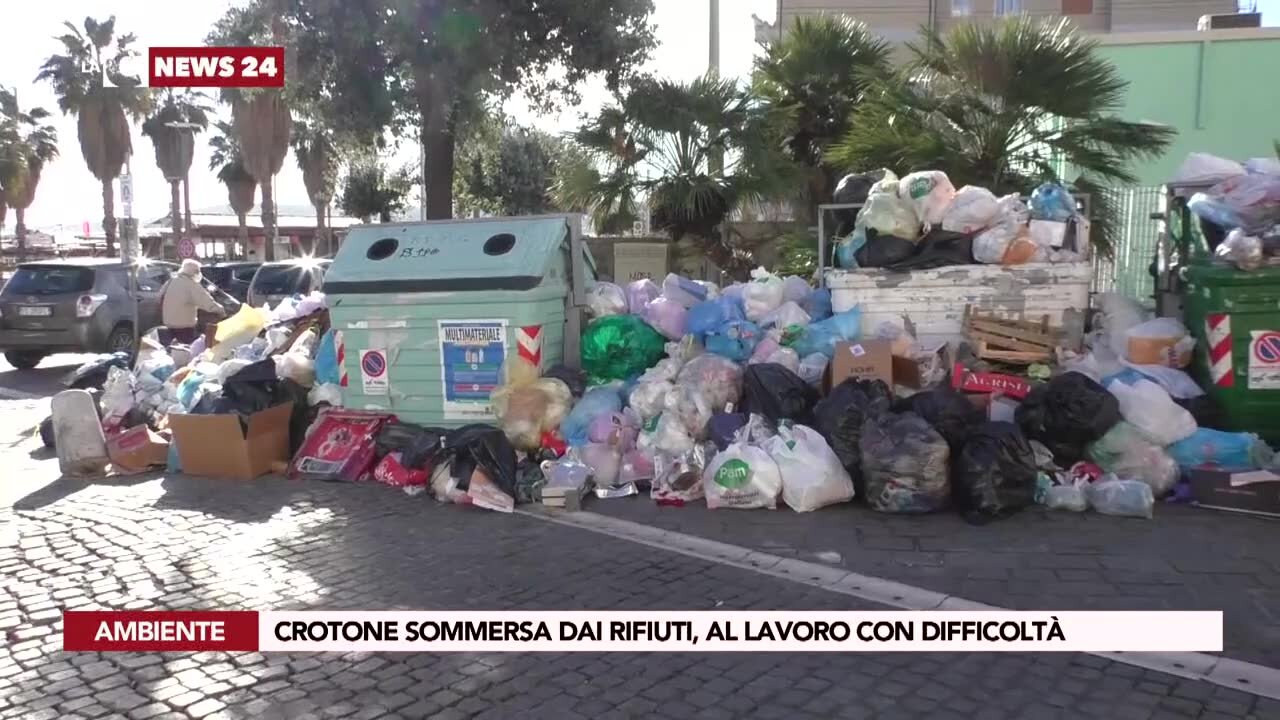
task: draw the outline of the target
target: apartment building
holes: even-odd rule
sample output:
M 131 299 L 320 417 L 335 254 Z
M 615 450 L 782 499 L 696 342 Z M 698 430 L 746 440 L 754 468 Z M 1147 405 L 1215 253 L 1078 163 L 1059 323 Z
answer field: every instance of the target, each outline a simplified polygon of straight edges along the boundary
M 1101 33 L 1195 30 L 1200 16 L 1237 13 L 1237 0 L 779 0 L 779 14 L 784 29 L 795 16 L 819 13 L 842 13 L 857 17 L 882 36 L 895 43 L 916 39 L 922 26 L 943 30 L 956 23 L 988 20 L 1008 15 L 1027 14 L 1038 17 L 1068 17 L 1082 30 Z

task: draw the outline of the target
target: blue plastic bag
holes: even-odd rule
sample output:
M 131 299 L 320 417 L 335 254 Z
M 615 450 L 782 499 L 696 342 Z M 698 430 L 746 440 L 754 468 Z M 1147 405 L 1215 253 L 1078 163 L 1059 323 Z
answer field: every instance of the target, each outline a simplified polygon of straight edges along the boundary
M 1238 469 L 1254 467 L 1262 458 L 1255 457 L 1255 446 L 1261 443 L 1258 436 L 1248 433 L 1231 433 L 1201 427 L 1189 437 L 1168 447 L 1167 451 L 1179 465 L 1185 468 L 1203 465 L 1214 465 L 1225 468 Z
M 561 435 L 570 446 L 577 448 L 589 444 L 589 426 L 598 416 L 620 412 L 623 405 L 621 391 L 622 383 L 611 383 L 588 389 L 581 399 L 573 408 L 560 426 Z
M 738 362 L 744 362 L 752 356 L 756 346 L 763 337 L 763 331 L 756 325 L 748 321 L 732 321 L 723 325 L 715 331 L 706 335 L 704 343 L 706 350 L 711 353 Z
M 1063 186 L 1055 183 L 1044 183 L 1035 189 L 1031 196 L 1029 205 L 1032 218 L 1036 219 L 1066 222 L 1075 216 L 1076 211 L 1074 198 Z
M 745 320 L 745 316 L 740 297 L 721 297 L 714 300 L 701 302 L 689 310 L 686 316 L 686 332 L 694 336 L 701 341 L 706 334 L 713 332 L 727 323 Z
M 831 291 L 826 288 L 820 288 L 812 291 L 801 304 L 802 309 L 809 314 L 811 322 L 821 321 L 830 318 L 833 313 Z
M 1245 227 L 1249 226 L 1248 220 L 1235 208 L 1204 193 L 1195 193 L 1189 201 L 1187 207 L 1193 214 L 1226 230 Z
M 861 309 L 855 306 L 849 310 L 835 315 L 825 320 L 813 323 L 806 327 L 798 338 L 789 345 L 803 358 L 813 354 L 822 354 L 829 358 L 834 357 L 836 345 L 840 342 L 856 340 L 861 334 Z
M 840 241 L 837 245 L 835 250 L 836 264 L 843 269 L 853 269 L 857 268 L 856 254 L 867 242 L 865 231 L 862 227 L 856 227 L 854 232 Z
M 335 330 L 331 329 L 324 334 L 319 343 L 315 360 L 316 384 L 340 384 L 340 370 L 337 359 Z

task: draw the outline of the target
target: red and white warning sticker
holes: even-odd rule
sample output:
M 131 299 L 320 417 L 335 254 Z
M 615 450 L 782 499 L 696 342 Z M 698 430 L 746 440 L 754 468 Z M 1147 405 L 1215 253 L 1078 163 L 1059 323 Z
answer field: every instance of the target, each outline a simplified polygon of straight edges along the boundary
M 1251 340 L 1249 350 L 1248 388 L 1253 389 L 1280 389 L 1280 331 L 1266 330 L 1251 331 Z

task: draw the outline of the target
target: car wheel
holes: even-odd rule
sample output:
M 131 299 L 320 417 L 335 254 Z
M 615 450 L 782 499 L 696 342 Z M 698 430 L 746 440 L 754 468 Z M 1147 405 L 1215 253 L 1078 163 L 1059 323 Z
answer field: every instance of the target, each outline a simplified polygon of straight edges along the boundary
M 134 338 L 132 325 L 125 323 L 121 323 L 114 328 L 108 337 L 106 343 L 106 351 L 110 353 L 123 352 L 131 354 L 134 352 Z
M 27 370 L 34 369 L 47 355 L 41 351 L 26 350 L 22 351 L 9 351 L 4 354 L 5 359 L 11 366 L 19 370 Z

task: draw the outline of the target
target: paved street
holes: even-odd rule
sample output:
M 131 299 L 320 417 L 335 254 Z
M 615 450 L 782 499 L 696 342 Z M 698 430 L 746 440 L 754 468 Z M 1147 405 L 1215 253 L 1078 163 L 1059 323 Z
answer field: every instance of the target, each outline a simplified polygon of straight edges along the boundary
M 264 479 L 247 483 L 152 475 L 88 483 L 57 480 L 56 464 L 31 438 L 0 446 L 7 469 L 0 519 L 0 628 L 7 636 L 0 658 L 0 718 L 422 718 L 503 717 L 830 718 L 1280 718 L 1280 701 L 1081 654 L 606 655 L 602 654 L 408 654 L 402 655 L 62 654 L 59 613 L 67 608 L 262 609 L 866 609 L 871 604 L 816 587 L 521 515 L 509 516 L 449 506 L 382 487 Z M 914 554 L 942 553 L 948 569 L 961 550 L 933 550 L 925 539 L 1000 537 L 1028 548 L 1019 558 L 1073 556 L 1103 561 L 1126 554 L 1104 551 L 1111 543 L 1159 544 L 1164 511 L 1154 524 L 1028 518 L 971 529 L 939 516 L 893 523 L 854 511 L 726 513 L 726 517 L 688 508 L 653 514 L 653 521 L 686 523 L 685 531 L 794 556 L 926 585 L 930 574 L 894 576 L 891 569 Z M 48 401 L 0 401 L 7 438 L 37 423 Z M 608 514 L 647 513 L 647 501 L 593 504 Z M 1248 544 L 1248 536 L 1224 534 L 1201 542 Z M 1015 530 L 1023 523 L 1040 524 L 1046 536 Z M 1242 546 L 1221 561 L 1255 557 Z M 873 547 L 912 537 L 910 548 Z M 1080 553 L 1060 549 L 1075 535 Z M 1053 582 L 1084 582 L 1055 575 Z

